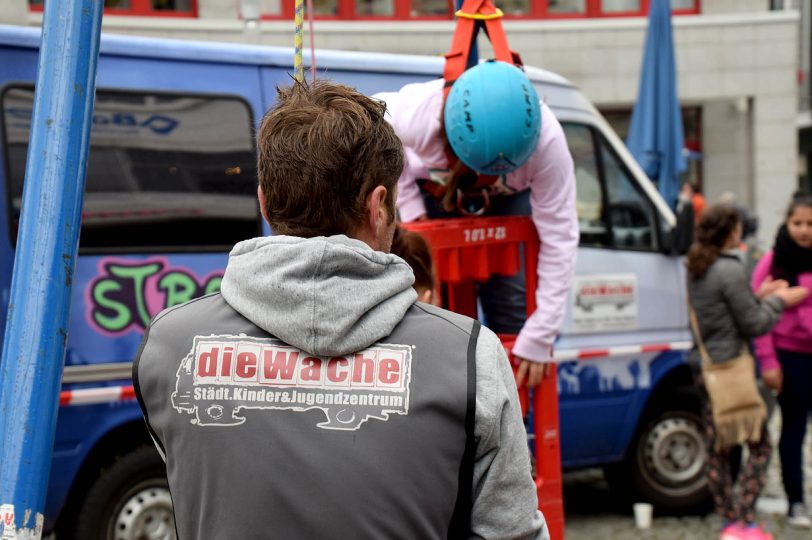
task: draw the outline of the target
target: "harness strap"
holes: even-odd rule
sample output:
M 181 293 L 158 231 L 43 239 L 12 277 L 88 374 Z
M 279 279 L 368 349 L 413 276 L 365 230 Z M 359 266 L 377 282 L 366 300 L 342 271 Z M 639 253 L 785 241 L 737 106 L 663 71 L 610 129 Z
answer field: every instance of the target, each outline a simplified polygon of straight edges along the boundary
M 450 51 L 445 55 L 443 101 L 444 105 L 452 86 L 467 68 L 471 52 L 480 29 L 484 30 L 493 47 L 496 60 L 503 61 L 520 67 L 523 63 L 518 53 L 511 51 L 501 21 L 503 14 L 490 0 L 465 0 L 460 10 L 456 12 L 457 22 Z M 458 210 L 464 214 L 478 215 L 485 212 L 489 203 L 487 189 L 498 180 L 498 176 L 490 175 L 478 175 L 460 161 L 446 140 L 445 153 L 449 169 L 453 172 L 446 185 L 441 185 L 428 182 L 423 184 L 429 193 L 441 200 L 444 210 L 448 212 Z M 482 197 L 486 205 L 472 214 L 466 210 L 463 199 L 472 194 L 476 197 Z
M 460 10 L 456 12 L 458 18 L 452 42 L 451 50 L 445 55 L 446 61 L 443 74 L 445 82 L 444 93 L 445 98 L 454 82 L 468 67 L 468 62 L 473 45 L 480 28 L 484 29 L 493 47 L 496 60 L 503 61 L 514 65 L 521 66 L 522 62 L 519 54 L 511 51 L 501 22 L 502 12 L 494 6 L 491 0 L 465 0 Z

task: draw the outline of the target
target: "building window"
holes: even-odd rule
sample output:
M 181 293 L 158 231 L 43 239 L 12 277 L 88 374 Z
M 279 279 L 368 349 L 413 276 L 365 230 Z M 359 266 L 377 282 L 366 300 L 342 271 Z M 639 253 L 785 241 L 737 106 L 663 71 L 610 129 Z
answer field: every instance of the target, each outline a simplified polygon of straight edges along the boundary
M 505 14 L 509 16 L 512 15 L 524 16 L 532 14 L 532 0 L 496 0 L 495 4 L 498 8 L 502 9 Z
M 531 0 L 535 8 L 536 4 L 541 18 L 566 18 L 570 17 L 591 18 L 626 16 L 646 16 L 652 0 Z M 700 0 L 671 0 L 672 11 L 676 14 L 700 14 Z
M 611 14 L 618 13 L 639 13 L 642 9 L 641 0 L 602 0 L 602 9 L 603 13 Z
M 560 14 L 582 14 L 586 13 L 586 0 L 548 0 L 548 4 L 547 8 L 549 13 Z
M 104 14 L 109 15 L 153 16 L 174 17 L 197 17 L 197 0 L 104 0 Z M 30 9 L 34 11 L 42 11 L 46 0 L 28 0 Z
M 410 17 L 435 17 L 439 16 L 448 17 L 450 13 L 454 10 L 454 5 L 453 0 L 411 0 L 410 13 Z
M 355 0 L 355 11 L 358 16 L 394 16 L 395 7 L 394 0 Z
M 315 13 L 316 16 L 335 17 L 339 15 L 339 0 L 314 0 L 313 4 Z
M 282 15 L 283 11 L 283 5 L 282 0 L 262 0 L 261 5 L 261 13 L 267 16 L 278 16 Z
M 192 0 L 151 0 L 152 9 L 158 11 L 175 11 L 188 12 L 192 10 Z

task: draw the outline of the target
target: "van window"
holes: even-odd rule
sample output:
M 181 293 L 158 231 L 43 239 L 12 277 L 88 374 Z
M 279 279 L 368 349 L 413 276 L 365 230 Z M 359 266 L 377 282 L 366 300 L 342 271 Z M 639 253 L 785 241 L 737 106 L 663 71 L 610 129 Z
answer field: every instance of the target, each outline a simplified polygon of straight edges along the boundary
M 562 123 L 563 127 L 574 162 L 577 198 L 576 205 L 579 223 L 581 245 L 590 246 L 610 246 L 608 228 L 604 214 L 604 191 L 602 187 L 598 167 L 594 141 L 594 135 L 591 129 L 585 125 L 570 123 Z
M 640 250 L 656 250 L 655 209 L 634 180 L 631 174 L 602 135 L 592 128 L 583 124 L 564 122 L 562 124 L 574 162 L 577 194 L 577 208 L 580 230 L 580 245 L 585 246 Z
M 261 229 L 256 194 L 256 172 L 252 114 L 247 104 L 238 98 L 179 95 L 98 90 L 95 101 L 79 249 L 85 251 L 139 251 L 226 250 L 238 241 L 258 235 Z M 16 241 L 17 222 L 21 201 L 33 101 L 33 88 L 11 87 L 2 93 L 2 120 L 12 225 L 12 242 Z

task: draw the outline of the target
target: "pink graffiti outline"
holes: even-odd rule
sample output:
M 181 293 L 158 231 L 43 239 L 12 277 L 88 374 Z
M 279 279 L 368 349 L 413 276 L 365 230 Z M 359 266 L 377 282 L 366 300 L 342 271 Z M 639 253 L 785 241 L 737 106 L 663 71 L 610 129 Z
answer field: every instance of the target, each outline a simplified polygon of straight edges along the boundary
M 223 270 L 212 270 L 201 278 L 197 274 L 186 266 L 176 265 L 171 265 L 167 257 L 159 256 L 150 256 L 142 259 L 126 258 L 114 256 L 100 258 L 98 262 L 96 275 L 89 280 L 83 294 L 85 305 L 85 319 L 89 327 L 96 332 L 111 338 L 118 338 L 130 332 L 143 334 L 144 330 L 140 324 L 138 314 L 134 314 L 133 321 L 126 327 L 119 331 L 109 331 L 102 327 L 94 320 L 93 315 L 95 304 L 92 293 L 92 289 L 99 280 L 111 277 L 106 271 L 106 266 L 112 264 L 119 266 L 137 267 L 157 263 L 163 266 L 160 271 L 146 279 L 144 285 L 144 296 L 145 306 L 148 314 L 153 317 L 163 310 L 166 300 L 165 295 L 158 291 L 157 284 L 166 274 L 173 272 L 184 272 L 194 279 L 198 286 L 202 287 L 215 277 L 223 277 Z

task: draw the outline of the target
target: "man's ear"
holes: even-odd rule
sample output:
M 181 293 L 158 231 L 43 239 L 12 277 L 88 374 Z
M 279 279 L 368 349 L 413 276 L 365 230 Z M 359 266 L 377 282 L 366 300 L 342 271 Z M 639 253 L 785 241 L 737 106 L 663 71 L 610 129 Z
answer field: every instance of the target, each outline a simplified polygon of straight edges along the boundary
M 266 201 L 264 194 L 260 185 L 258 185 L 257 190 L 257 195 L 259 203 L 260 209 L 261 214 L 265 221 L 269 223 L 269 219 L 267 214 Z
M 367 215 L 366 217 L 369 228 L 374 234 L 377 240 L 381 233 L 383 227 L 387 225 L 389 218 L 385 203 L 387 192 L 386 187 L 379 185 L 368 195 L 366 203 L 367 207 Z

